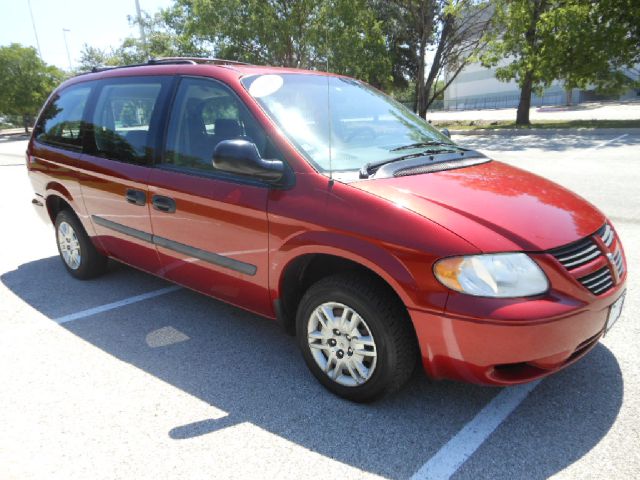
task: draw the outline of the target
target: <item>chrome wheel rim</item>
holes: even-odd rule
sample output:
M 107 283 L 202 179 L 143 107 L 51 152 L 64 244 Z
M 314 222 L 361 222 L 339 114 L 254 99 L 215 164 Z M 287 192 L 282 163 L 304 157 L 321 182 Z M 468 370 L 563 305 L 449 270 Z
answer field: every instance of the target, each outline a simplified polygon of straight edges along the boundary
M 58 244 L 61 255 L 66 265 L 73 270 L 78 269 L 82 260 L 79 242 L 75 232 L 71 225 L 64 221 L 59 224 L 57 236 Z
M 369 380 L 374 373 L 377 361 L 377 348 L 370 329 L 362 317 L 353 309 L 343 304 L 334 302 L 328 302 L 320 305 L 312 313 L 308 321 L 308 342 L 311 353 L 315 361 L 320 368 L 330 379 L 343 386 L 352 387 L 360 386 Z

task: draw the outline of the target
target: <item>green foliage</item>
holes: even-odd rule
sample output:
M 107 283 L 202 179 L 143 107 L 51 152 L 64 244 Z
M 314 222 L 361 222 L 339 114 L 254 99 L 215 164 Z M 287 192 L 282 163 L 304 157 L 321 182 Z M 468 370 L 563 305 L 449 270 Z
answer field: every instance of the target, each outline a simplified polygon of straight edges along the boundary
M 588 0 L 493 0 L 495 9 L 494 27 L 491 31 L 489 47 L 481 58 L 485 66 L 496 66 L 504 58 L 509 62 L 497 68 L 497 78 L 506 81 L 513 79 L 524 89 L 530 81 L 533 90 L 548 86 L 555 80 L 563 80 L 567 88 L 586 88 L 591 85 L 612 92 L 628 87 L 629 79 L 621 70 L 633 66 L 639 59 L 639 40 L 640 10 L 636 0 L 604 0 L 596 2 Z
M 359 77 L 379 86 L 389 84 L 391 63 L 386 51 L 385 40 L 381 24 L 364 0 L 300 0 L 293 2 L 285 0 L 176 0 L 175 8 L 182 10 L 186 19 L 185 32 L 191 34 L 201 42 L 214 45 L 216 56 L 253 63 L 312 69 L 326 69 Z
M 122 65 L 143 63 L 152 58 L 179 56 L 205 56 L 209 54 L 210 47 L 187 34 L 184 29 L 186 25 L 185 10 L 177 4 L 170 8 L 157 12 L 153 16 L 143 11 L 142 20 L 129 16 L 129 21 L 132 26 L 141 25 L 145 34 L 145 43 L 138 37 L 129 37 L 124 40 L 121 45 L 108 51 L 84 44 L 79 63 L 78 72 L 90 71 L 93 67 Z
M 14 43 L 0 48 L 0 105 L 0 113 L 7 115 L 15 115 L 24 117 L 25 122 L 37 114 L 50 93 L 64 78 L 64 73 L 54 66 L 47 65 L 39 57 L 35 49 L 31 47 L 25 47 L 19 44 Z
M 415 15 L 417 3 L 412 0 L 369 0 L 370 7 L 375 13 L 377 19 L 381 22 L 386 43 L 387 54 L 390 59 L 393 90 L 399 92 L 405 91 L 411 84 L 414 92 L 401 94 L 403 98 L 411 97 L 415 100 L 416 80 L 420 66 L 420 41 L 422 37 L 419 31 L 420 23 L 430 25 L 431 33 L 426 36 L 426 41 L 431 41 L 434 21 L 433 14 L 430 18 L 426 18 Z M 430 5 L 434 2 L 421 2 Z M 432 7 L 428 12 L 434 14 Z

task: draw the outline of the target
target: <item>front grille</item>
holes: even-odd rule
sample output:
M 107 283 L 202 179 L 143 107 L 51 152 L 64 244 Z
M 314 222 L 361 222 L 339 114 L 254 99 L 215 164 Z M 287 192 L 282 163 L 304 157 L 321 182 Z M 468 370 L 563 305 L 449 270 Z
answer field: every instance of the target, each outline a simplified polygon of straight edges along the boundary
M 624 275 L 625 268 L 621 245 L 616 241 L 614 232 L 610 224 L 604 224 L 597 232 L 590 236 L 563 247 L 553 249 L 548 252 L 571 273 L 573 277 L 593 294 L 600 295 L 605 293 L 615 286 L 616 282 Z M 609 261 L 607 266 L 601 268 L 594 272 L 578 277 L 582 272 L 573 271 L 600 258 L 606 254 Z M 596 241 L 600 238 L 602 244 Z
M 614 238 L 614 234 L 613 230 L 608 223 L 599 229 L 597 233 L 601 238 L 604 244 L 608 247 L 610 247 L 613 242 Z
M 579 282 L 595 295 L 599 295 L 607 291 L 614 286 L 614 280 L 608 267 L 604 267 L 593 273 L 578 279 Z
M 619 248 L 613 255 L 613 263 L 617 271 L 617 272 L 619 279 L 623 275 L 625 270 L 624 263 L 621 250 Z
M 589 262 L 602 255 L 602 253 L 594 241 L 590 238 L 586 238 L 584 239 L 566 246 L 552 250 L 549 253 L 555 257 L 566 269 L 571 270 L 579 267 Z

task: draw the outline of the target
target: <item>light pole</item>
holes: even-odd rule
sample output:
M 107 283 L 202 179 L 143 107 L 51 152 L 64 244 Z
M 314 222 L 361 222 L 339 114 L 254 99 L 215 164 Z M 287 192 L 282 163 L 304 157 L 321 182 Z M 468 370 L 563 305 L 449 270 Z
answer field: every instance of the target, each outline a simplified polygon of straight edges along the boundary
M 35 22 L 32 9 L 31 6 L 30 0 L 27 0 L 29 10 L 33 29 L 36 41 L 38 53 L 41 59 L 42 59 L 41 51 L 38 36 Z
M 69 67 L 70 72 L 72 68 L 71 56 L 70 58 L 70 56 L 67 39 L 67 35 L 66 34 L 71 31 L 67 28 L 63 28 L 62 31 L 63 31 L 63 35 L 66 51 Z
M 149 53 L 147 50 L 147 44 L 144 29 L 139 0 L 135 0 L 136 10 L 139 25 L 140 35 L 144 51 L 148 58 Z

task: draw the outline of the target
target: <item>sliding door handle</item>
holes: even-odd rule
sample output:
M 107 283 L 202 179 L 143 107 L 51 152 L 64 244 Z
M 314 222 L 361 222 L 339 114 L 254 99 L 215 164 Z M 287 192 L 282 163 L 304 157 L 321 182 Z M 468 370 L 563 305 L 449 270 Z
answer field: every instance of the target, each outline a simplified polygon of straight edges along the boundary
M 146 201 L 146 193 L 143 191 L 132 189 L 127 189 L 125 196 L 127 202 L 133 204 L 141 206 L 145 205 Z
M 162 212 L 169 213 L 174 213 L 176 210 L 176 204 L 174 200 L 168 197 L 164 196 L 156 195 L 152 195 L 152 204 L 154 209 Z

